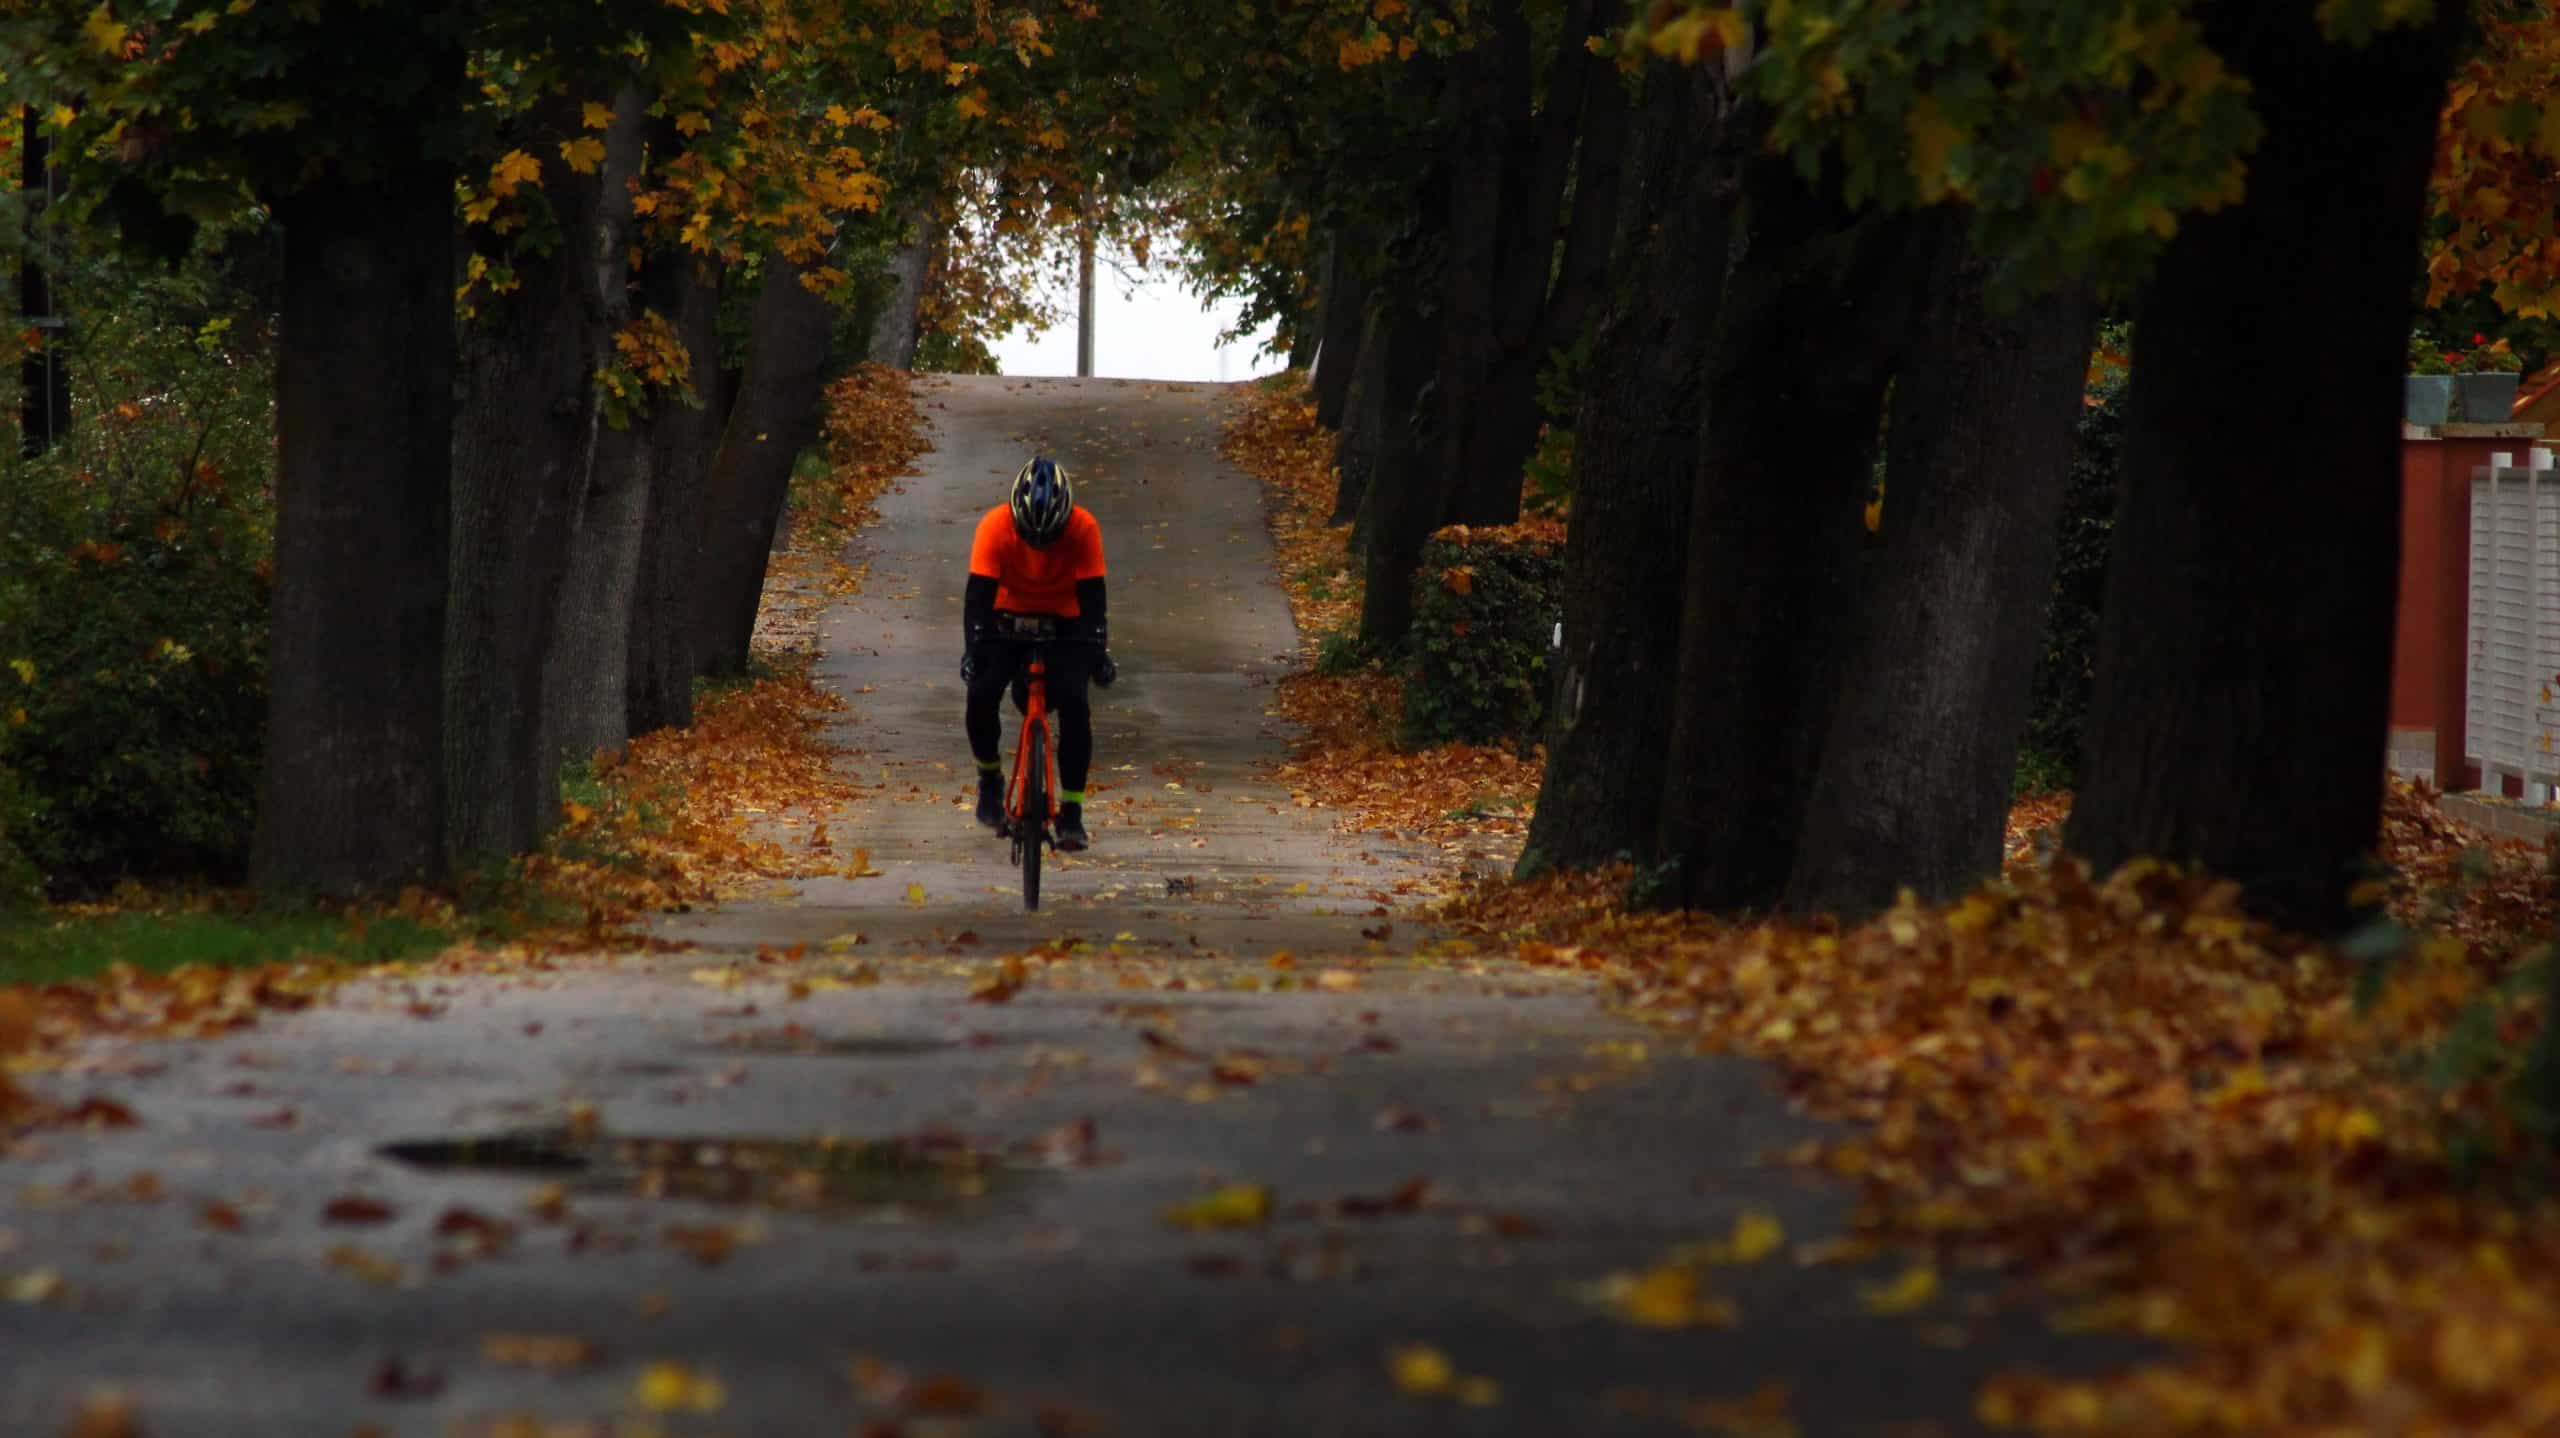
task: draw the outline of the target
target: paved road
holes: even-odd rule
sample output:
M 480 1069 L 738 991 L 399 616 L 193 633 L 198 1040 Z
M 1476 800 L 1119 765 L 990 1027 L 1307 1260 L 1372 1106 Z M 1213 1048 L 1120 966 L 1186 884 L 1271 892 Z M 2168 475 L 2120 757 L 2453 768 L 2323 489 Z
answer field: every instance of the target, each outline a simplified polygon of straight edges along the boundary
M 153 1436 L 591 1433 L 1300 1435 L 1714 1432 L 1688 1404 L 1775 1390 L 1806 1435 L 1957 1433 L 1994 1352 L 2063 1356 L 2038 1319 L 1962 1282 L 1916 1316 L 1878 1316 L 1859 1297 L 1899 1264 L 1802 1267 L 1779 1255 L 1708 1275 L 1731 1326 L 1635 1327 L 1593 1301 L 1592 1285 L 1765 1210 L 1806 1243 L 1841 1233 L 1852 1197 L 1767 1157 L 1811 1135 L 1754 1064 L 1670 1052 L 1576 984 L 1467 956 L 1401 957 L 1426 936 L 1405 912 L 1431 875 L 1414 857 L 1343 838 L 1256 775 L 1279 750 L 1264 700 L 1292 637 L 1250 484 L 1215 457 L 1223 393 L 1211 386 L 964 379 L 929 392 L 940 447 L 863 540 L 868 587 L 824 625 L 825 673 L 855 700 L 844 732 L 867 793 L 830 828 L 884 872 L 669 922 L 697 951 L 570 963 L 541 974 L 362 983 L 322 1007 L 225 1040 L 99 1047 L 53 1085 L 130 1102 L 141 1128 L 43 1137 L 0 1159 L 0 1301 L 0 1384 L 0 1435 L 55 1435 L 94 1386 L 125 1391 Z M 1060 871 L 1038 916 L 1021 912 L 1001 851 L 967 822 L 954 631 L 967 528 L 1033 439 L 1065 457 L 1109 530 L 1122 684 L 1103 703 L 1096 853 Z M 1270 1187 L 1260 1224 L 1186 1230 L 1165 1213 L 1233 1185 Z M 1473 1382 L 1417 1397 L 1390 1381 L 1389 1354 L 1428 1344 Z M 1008 1003 L 970 994 L 1020 977 Z M 1009 975 L 1003 954 L 1048 953 Z

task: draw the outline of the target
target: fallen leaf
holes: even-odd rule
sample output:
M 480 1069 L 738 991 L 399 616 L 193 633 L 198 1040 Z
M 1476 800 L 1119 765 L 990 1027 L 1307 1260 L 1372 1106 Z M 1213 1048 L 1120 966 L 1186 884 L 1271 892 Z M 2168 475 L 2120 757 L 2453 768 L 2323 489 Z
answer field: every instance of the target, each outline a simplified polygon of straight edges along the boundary
M 568 1372 L 592 1367 L 601 1363 L 604 1357 L 602 1347 L 591 1339 L 571 1336 L 500 1332 L 484 1335 L 479 1349 L 484 1360 L 505 1366 L 524 1367 L 554 1372 Z
M 1907 1269 L 1889 1284 L 1864 1287 L 1860 1293 L 1861 1304 L 1868 1312 L 1888 1316 L 1909 1313 L 1931 1302 L 1939 1292 L 1939 1278 L 1933 1266 L 1920 1263 Z
M 396 1210 L 381 1200 L 359 1195 L 347 1195 L 330 1200 L 323 1209 L 322 1218 L 325 1223 L 346 1226 L 370 1226 L 390 1222 L 396 1215 Z
M 1168 1209 L 1163 1216 L 1165 1222 L 1176 1227 L 1195 1230 L 1259 1226 L 1268 1221 L 1273 1198 L 1269 1187 L 1258 1184 L 1238 1184 L 1219 1189 Z
M 1449 1390 L 1459 1376 L 1454 1364 L 1445 1352 L 1428 1344 L 1407 1344 L 1391 1350 L 1387 1362 L 1389 1373 L 1396 1387 L 1408 1394 L 1419 1396 L 1436 1396 Z
M 701 1413 L 715 1412 L 725 1404 L 725 1389 L 716 1377 L 677 1361 L 661 1361 L 647 1366 L 636 1381 L 635 1396 L 641 1405 L 655 1412 L 687 1411 Z

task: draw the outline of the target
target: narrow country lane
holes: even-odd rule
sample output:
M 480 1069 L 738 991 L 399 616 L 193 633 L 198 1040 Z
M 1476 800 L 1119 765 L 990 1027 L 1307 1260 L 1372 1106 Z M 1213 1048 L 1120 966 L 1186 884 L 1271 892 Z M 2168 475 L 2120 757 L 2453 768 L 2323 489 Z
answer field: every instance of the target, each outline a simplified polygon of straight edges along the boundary
M 938 448 L 856 542 L 866 583 L 824 621 L 822 676 L 852 700 L 841 729 L 864 794 L 827 824 L 832 845 L 879 870 L 664 921 L 693 950 L 574 961 L 526 975 L 360 981 L 323 1005 L 220 1040 L 95 1045 L 46 1087 L 129 1103 L 138 1128 L 41 1134 L 0 1159 L 0 1438 L 55 1438 L 94 1389 L 122 1391 L 153 1438 L 488 1434 L 974 1435 L 1965 1434 L 1976 1384 L 2003 1365 L 2089 1363 L 2123 1350 L 2053 1335 L 2039 1312 L 1956 1275 L 1925 1305 L 1894 1300 L 1904 1261 L 1798 1262 L 1849 1229 L 1856 1193 L 1775 1158 L 1813 1135 L 1763 1065 L 1674 1051 L 1584 983 L 1441 947 L 1415 915 L 1451 859 L 1339 834 L 1262 772 L 1285 748 L 1267 699 L 1296 644 L 1253 484 L 1217 456 L 1221 386 L 972 378 L 922 382 Z M 1055 867 L 1041 912 L 1024 914 L 1003 849 L 969 821 L 956 635 L 969 528 L 1035 442 L 1064 460 L 1107 531 L 1120 685 L 1099 697 L 1094 852 Z M 1747 1259 L 1633 1280 L 1683 1245 L 1737 1237 Z

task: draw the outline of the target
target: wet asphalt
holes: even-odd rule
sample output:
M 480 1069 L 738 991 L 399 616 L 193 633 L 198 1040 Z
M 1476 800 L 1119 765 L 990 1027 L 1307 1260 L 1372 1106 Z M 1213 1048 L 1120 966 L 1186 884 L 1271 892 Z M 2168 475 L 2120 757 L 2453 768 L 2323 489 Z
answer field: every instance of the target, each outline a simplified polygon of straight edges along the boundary
M 1457 867 L 1501 858 L 1344 834 L 1266 777 L 1286 738 L 1267 705 L 1296 645 L 1253 486 L 1215 453 L 1230 393 L 1213 385 L 972 378 L 925 382 L 938 447 L 854 546 L 866 582 L 823 622 L 821 675 L 851 700 L 838 732 L 863 797 L 828 823 L 838 849 L 866 848 L 878 876 L 816 880 L 661 924 L 687 951 L 593 957 L 515 973 L 372 978 L 313 1009 L 215 1040 L 98 1044 L 34 1085 L 129 1103 L 138 1128 L 34 1135 L 0 1156 L 0 1438 L 66 1433 L 87 1394 L 116 1390 L 151 1435 L 813 1434 L 1671 1434 L 1711 1431 L 1707 1404 L 1755 1395 L 1807 1435 L 1965 1434 L 1976 1384 L 2003 1365 L 2102 1363 L 2107 1347 L 2060 1337 L 1996 1275 L 1963 1276 L 1917 1313 L 1877 1314 L 1862 1297 L 1909 1261 L 1799 1262 L 1852 1227 L 1858 1195 L 1780 1158 L 1819 1134 L 1763 1065 L 1688 1052 L 1618 1015 L 1590 984 L 1450 947 L 1416 913 Z M 1005 850 L 969 823 L 956 619 L 970 525 L 1034 443 L 1065 459 L 1107 532 L 1121 684 L 1099 699 L 1093 852 L 1052 869 L 1042 910 L 1025 913 Z M 1605 1281 L 1729 1232 L 1743 1213 L 1775 1217 L 1788 1240 L 1762 1261 L 1702 1271 L 1730 1319 L 1645 1327 L 1611 1309 Z M 1254 1222 L 1194 1228 L 1167 1217 L 1222 1192 L 1203 1214 Z M 1421 1347 L 1444 1356 L 1457 1379 L 1433 1392 Z

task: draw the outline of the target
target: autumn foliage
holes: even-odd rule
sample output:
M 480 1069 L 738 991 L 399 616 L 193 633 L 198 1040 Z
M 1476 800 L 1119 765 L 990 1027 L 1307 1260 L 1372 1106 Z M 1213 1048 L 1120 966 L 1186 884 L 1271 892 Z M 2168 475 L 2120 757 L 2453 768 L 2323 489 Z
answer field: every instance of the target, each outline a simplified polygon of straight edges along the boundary
M 1861 1123 L 1854 1136 L 1794 1156 L 1866 1187 L 1865 1241 L 1919 1244 L 1949 1264 L 2022 1270 L 2038 1278 L 2069 1324 L 2123 1329 L 2185 1345 L 2163 1359 L 2096 1381 L 2003 1380 L 1979 1395 L 1978 1416 L 1995 1426 L 2084 1434 L 2541 1433 L 2560 1422 L 2560 1391 L 2541 1379 L 2560 1358 L 2560 1213 L 2548 1196 L 2497 1189 L 2465 1171 L 2464 1153 L 2531 1145 L 2493 1081 L 2430 1082 L 2428 1067 L 2493 987 L 2527 964 L 2560 905 L 2549 857 L 2517 844 L 2483 850 L 2417 789 L 2395 788 L 2385 843 L 2396 911 L 2413 924 L 2443 917 L 2435 897 L 2463 869 L 2485 874 L 2451 918 L 2390 969 L 2248 919 L 2234 886 L 2147 862 L 2097 881 L 2074 863 L 2030 863 L 2031 832 L 2059 816 L 2040 811 L 2014 843 L 2012 876 L 1943 907 L 1901 906 L 1866 926 L 1743 924 L 1622 910 L 1625 872 L 1561 876 L 1478 892 L 1450 910 L 1486 947 L 1609 981 L 1629 1010 L 1704 1047 L 1772 1059 L 1813 1108 Z M 2519 1051 L 2544 1020 L 2529 1004 L 2499 1010 L 2497 1045 Z
M 1299 727 L 1302 736 L 1277 776 L 1302 798 L 1335 811 L 1353 828 L 1449 842 L 1481 835 L 1511 839 L 1524 834 L 1541 777 L 1540 761 L 1509 744 L 1452 744 L 1416 751 L 1396 740 L 1404 711 L 1404 677 L 1370 668 L 1303 668 L 1282 681 L 1276 707 Z M 1317 424 L 1300 376 L 1246 389 L 1223 441 L 1222 453 L 1265 485 L 1283 580 L 1307 659 L 1314 660 L 1324 634 L 1340 634 L 1355 621 L 1360 605 L 1355 566 L 1346 554 L 1348 530 L 1327 527 L 1336 481 L 1330 459 L 1330 435 Z

